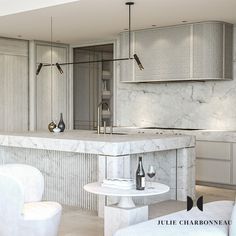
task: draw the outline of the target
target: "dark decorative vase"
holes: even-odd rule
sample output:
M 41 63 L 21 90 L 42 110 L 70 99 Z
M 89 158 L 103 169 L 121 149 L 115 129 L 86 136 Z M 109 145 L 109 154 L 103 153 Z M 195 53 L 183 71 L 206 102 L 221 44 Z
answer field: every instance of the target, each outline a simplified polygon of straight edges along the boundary
M 61 112 L 60 114 L 60 120 L 58 124 L 58 128 L 60 128 L 61 132 L 64 132 L 65 128 L 65 124 L 63 120 L 63 116 Z
M 48 124 L 48 128 L 50 132 L 53 132 L 53 129 L 56 128 L 56 123 L 53 121 L 52 121 Z

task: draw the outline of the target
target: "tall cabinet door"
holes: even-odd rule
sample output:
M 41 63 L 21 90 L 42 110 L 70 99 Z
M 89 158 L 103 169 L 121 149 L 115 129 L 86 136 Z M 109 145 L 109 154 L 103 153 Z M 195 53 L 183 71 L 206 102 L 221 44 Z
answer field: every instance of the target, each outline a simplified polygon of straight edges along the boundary
M 10 39 L 0 38 L 0 131 L 28 131 L 28 42 L 21 40 L 14 40 Z
M 59 123 L 60 113 L 63 113 L 64 122 L 68 125 L 68 66 L 63 66 L 62 68 L 64 72 L 62 75 L 55 66 L 51 67 L 43 67 L 40 73 L 37 77 L 36 90 L 37 95 L 36 102 L 37 106 L 36 113 L 36 126 L 37 130 L 47 130 L 48 125 L 52 119 L 53 120 Z M 44 63 L 51 63 L 51 49 L 50 45 L 44 44 L 37 44 L 36 47 L 37 63 L 43 62 Z M 60 63 L 68 61 L 68 46 L 53 46 L 52 53 L 53 63 Z

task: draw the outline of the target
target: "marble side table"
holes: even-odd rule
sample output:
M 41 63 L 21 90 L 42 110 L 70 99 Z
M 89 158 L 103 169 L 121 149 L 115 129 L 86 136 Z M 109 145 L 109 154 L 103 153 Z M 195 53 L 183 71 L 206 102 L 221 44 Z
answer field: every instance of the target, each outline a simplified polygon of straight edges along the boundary
M 142 191 L 134 189 L 127 190 L 112 188 L 102 187 L 100 182 L 94 182 L 96 183 L 91 183 L 84 186 L 84 189 L 88 192 L 95 194 L 107 196 L 113 196 L 120 197 L 118 204 L 113 205 L 105 206 L 104 213 L 104 236 L 112 236 L 118 229 L 126 227 L 130 225 L 139 223 L 148 220 L 148 206 L 135 206 L 134 201 L 133 203 L 132 197 L 144 197 L 156 195 L 163 194 L 169 191 L 171 189 L 166 185 L 158 183 L 152 183 L 152 189 L 148 189 L 148 187 Z

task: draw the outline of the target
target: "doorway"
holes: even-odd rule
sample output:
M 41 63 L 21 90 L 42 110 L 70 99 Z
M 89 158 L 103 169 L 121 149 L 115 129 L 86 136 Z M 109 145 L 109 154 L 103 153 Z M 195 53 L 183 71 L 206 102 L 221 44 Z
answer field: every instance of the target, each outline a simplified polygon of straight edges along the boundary
M 97 107 L 99 103 L 103 102 L 101 116 L 101 120 L 102 124 L 105 120 L 107 125 L 112 124 L 113 96 L 113 61 L 106 61 L 104 62 L 100 62 L 80 64 L 75 64 L 73 68 L 73 93 L 74 115 L 74 129 L 87 130 L 92 130 L 96 129 L 97 125 Z M 107 60 L 113 59 L 113 44 L 107 44 L 101 45 L 73 48 L 73 58 L 74 62 L 92 61 Z

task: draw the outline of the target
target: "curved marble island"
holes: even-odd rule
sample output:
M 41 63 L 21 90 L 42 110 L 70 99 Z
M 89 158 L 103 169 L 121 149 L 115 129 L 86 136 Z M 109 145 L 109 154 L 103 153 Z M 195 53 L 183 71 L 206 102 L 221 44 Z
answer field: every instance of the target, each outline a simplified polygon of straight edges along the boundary
M 67 132 L 57 134 L 46 132 L 4 133 L 0 133 L 0 159 L 1 163 L 26 163 L 35 166 L 41 170 L 45 178 L 46 189 L 44 198 L 48 200 L 56 200 L 63 204 L 72 205 L 92 210 L 98 210 L 101 216 L 105 199 L 100 198 L 97 202 L 97 198 L 91 194 L 87 193 L 83 190 L 83 185 L 92 182 L 101 181 L 105 178 L 124 177 L 134 177 L 137 165 L 137 156 L 143 155 L 144 168 L 147 170 L 149 164 L 154 164 L 157 168 L 157 174 L 154 180 L 170 186 L 171 191 L 160 199 L 137 199 L 137 202 L 150 201 L 148 202 L 170 199 L 176 199 L 186 201 L 186 195 L 194 197 L 195 193 L 195 136 L 179 135 L 127 134 L 112 135 L 108 134 L 102 134 L 98 135 L 93 131 L 65 131 Z M 115 199 L 108 199 L 109 202 Z

